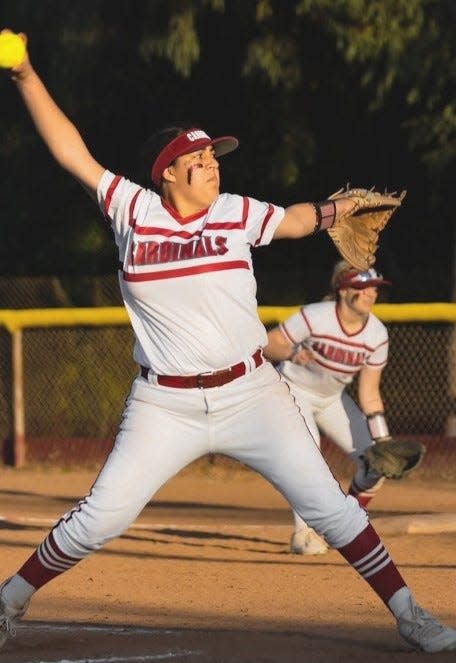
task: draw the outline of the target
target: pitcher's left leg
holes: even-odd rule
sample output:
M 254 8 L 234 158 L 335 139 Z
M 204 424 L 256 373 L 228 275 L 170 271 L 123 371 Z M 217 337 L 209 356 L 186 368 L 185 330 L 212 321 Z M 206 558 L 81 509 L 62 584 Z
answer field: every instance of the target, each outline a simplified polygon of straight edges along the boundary
M 228 431 L 221 413 L 216 437 L 223 442 L 217 446 L 217 451 L 230 455 L 258 471 L 280 491 L 303 520 L 323 536 L 331 547 L 339 549 L 342 555 L 371 586 L 387 605 L 392 597 L 405 587 L 405 583 L 370 523 L 366 512 L 353 497 L 344 494 L 310 435 L 308 428 L 285 384 L 268 374 L 267 369 L 256 376 L 252 383 L 258 382 L 257 389 L 237 395 L 233 392 L 230 407 L 237 408 L 237 425 L 235 430 Z M 227 398 L 226 423 L 231 422 Z

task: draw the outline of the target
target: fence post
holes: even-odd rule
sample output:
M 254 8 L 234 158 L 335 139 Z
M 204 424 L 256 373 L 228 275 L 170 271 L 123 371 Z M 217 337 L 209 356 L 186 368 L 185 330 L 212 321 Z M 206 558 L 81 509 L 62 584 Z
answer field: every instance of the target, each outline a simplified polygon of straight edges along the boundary
M 12 361 L 13 399 L 13 458 L 14 466 L 19 468 L 25 465 L 26 452 L 25 437 L 24 395 L 23 362 L 23 344 L 22 329 L 16 329 L 12 335 Z

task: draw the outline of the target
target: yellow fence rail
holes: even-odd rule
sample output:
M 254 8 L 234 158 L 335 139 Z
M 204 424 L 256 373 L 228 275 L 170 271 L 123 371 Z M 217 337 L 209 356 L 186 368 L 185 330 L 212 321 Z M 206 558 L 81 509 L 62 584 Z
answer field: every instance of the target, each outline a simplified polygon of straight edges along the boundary
M 29 461 L 58 462 L 64 450 L 68 451 L 71 445 L 86 449 L 88 457 L 95 458 L 97 445 L 112 440 L 128 386 L 137 369 L 132 360 L 133 337 L 126 310 L 121 306 L 93 308 L 0 309 L 0 443 L 10 437 L 11 463 L 19 468 Z M 441 448 L 442 473 L 448 473 L 456 464 L 456 303 L 425 303 L 376 304 L 373 311 L 389 328 L 391 344 L 390 359 L 382 384 L 392 426 L 399 433 L 429 436 L 435 448 Z M 300 306 L 259 306 L 260 319 L 268 327 L 284 320 L 298 310 Z
M 130 324 L 127 313 L 123 307 L 103 307 L 99 308 L 56 308 L 46 309 L 0 310 L 0 325 L 7 329 L 11 333 L 23 328 L 94 326 Z M 411 322 L 415 321 L 456 323 L 456 303 L 400 303 L 396 304 L 376 304 L 372 310 L 383 322 Z M 296 306 L 259 306 L 258 311 L 263 324 L 271 324 L 285 320 L 300 308 Z

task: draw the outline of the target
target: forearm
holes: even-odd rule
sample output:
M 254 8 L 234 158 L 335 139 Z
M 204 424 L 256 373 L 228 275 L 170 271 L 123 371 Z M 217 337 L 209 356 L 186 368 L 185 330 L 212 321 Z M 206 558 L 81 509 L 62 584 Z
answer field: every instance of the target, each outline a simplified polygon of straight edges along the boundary
M 312 233 L 317 221 L 317 217 L 315 207 L 310 203 L 297 203 L 286 208 L 286 219 L 288 227 L 294 230 L 296 238 L 307 236 Z
M 382 369 L 376 369 L 366 366 L 360 371 L 358 385 L 358 398 L 359 404 L 364 414 L 368 415 L 375 412 L 384 411 L 384 406 L 380 389 L 382 373 Z
M 276 362 L 282 361 L 288 359 L 293 353 L 294 349 L 294 345 L 287 340 L 282 333 L 279 328 L 273 328 L 268 334 L 268 343 L 263 350 L 265 357 L 271 361 Z
M 276 239 L 284 238 L 297 239 L 313 234 L 321 230 L 325 230 L 333 225 L 336 218 L 352 209 L 354 203 L 349 199 L 342 198 L 335 201 L 328 200 L 317 203 L 300 203 L 294 204 L 286 208 L 284 218 L 276 230 L 274 237 Z
M 378 393 L 360 395 L 359 400 L 360 406 L 364 414 L 368 415 L 374 412 L 383 411 L 384 407 L 383 401 L 381 397 L 380 392 L 376 392 Z
M 81 137 L 76 128 L 54 101 L 36 72 L 30 67 L 25 75 L 14 79 L 19 92 L 20 93 L 39 134 L 42 138 L 53 156 L 62 167 L 67 168 L 71 162 L 70 155 L 76 151 L 86 149 Z
M 380 374 L 371 373 L 367 375 L 362 373 L 361 376 L 359 393 L 358 394 L 360 407 L 366 416 L 369 431 L 372 438 L 377 441 L 391 438 L 384 410 L 384 404 L 380 392 L 379 386 Z M 369 384 L 365 384 L 366 378 Z
M 20 73 L 12 77 L 36 128 L 57 163 L 84 184 L 91 193 L 95 190 L 103 169 L 92 157 L 76 127 L 62 111 L 54 101 L 40 78 L 29 63 Z

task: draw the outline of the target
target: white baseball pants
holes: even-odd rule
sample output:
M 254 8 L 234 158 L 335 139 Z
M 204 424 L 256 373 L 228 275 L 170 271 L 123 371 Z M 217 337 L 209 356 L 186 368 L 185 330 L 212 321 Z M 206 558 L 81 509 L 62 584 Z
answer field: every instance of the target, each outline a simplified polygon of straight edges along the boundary
M 158 386 L 140 376 L 134 380 L 114 446 L 89 493 L 74 509 L 63 516 L 52 532 L 62 552 L 71 557 L 80 558 L 99 548 L 106 542 L 120 535 L 135 519 L 157 490 L 186 465 L 208 453 L 225 454 L 254 469 L 270 481 L 304 520 L 325 538 L 331 547 L 338 548 L 351 542 L 368 524 L 367 515 L 354 498 L 344 494 L 328 467 L 285 383 L 270 363 L 266 362 L 257 369 L 223 386 L 209 389 L 181 389 Z

